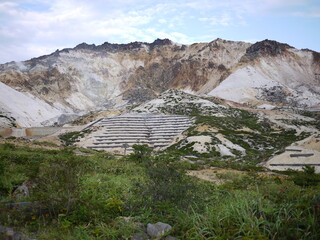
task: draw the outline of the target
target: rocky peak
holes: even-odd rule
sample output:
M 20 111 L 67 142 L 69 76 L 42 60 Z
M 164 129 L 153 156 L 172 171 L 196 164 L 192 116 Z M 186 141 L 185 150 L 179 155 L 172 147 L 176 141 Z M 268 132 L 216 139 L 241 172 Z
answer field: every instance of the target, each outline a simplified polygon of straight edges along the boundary
M 130 50 L 134 49 L 141 48 L 143 44 L 142 42 L 133 42 L 126 44 L 115 44 L 107 42 L 104 43 L 96 46 L 97 45 L 93 44 L 82 43 L 78 45 L 73 49 L 78 50 L 82 50 L 101 51 L 108 51 L 112 52 L 119 51 Z
M 149 44 L 151 48 L 152 47 L 159 46 L 168 45 L 172 45 L 172 41 L 166 38 L 167 39 L 158 39 L 160 38 L 156 39 L 153 43 Z
M 280 43 L 276 41 L 266 39 L 266 40 L 261 41 L 254 44 L 247 48 L 246 53 L 244 57 L 248 58 L 249 60 L 253 60 L 260 56 L 275 56 L 283 53 L 286 49 L 290 48 L 294 48 L 287 44 Z
M 82 44 L 78 44 L 74 49 L 81 49 L 94 50 L 96 47 L 96 45 L 94 44 L 80 43 Z
M 74 48 L 75 50 L 86 49 L 84 50 L 101 51 L 108 51 L 112 52 L 121 51 L 125 51 L 130 50 L 139 49 L 143 47 L 143 45 L 149 46 L 151 49 L 157 46 L 171 45 L 172 41 L 168 39 L 157 39 L 152 43 L 147 43 L 135 41 L 136 42 L 131 42 L 127 44 L 115 44 L 107 42 L 97 46 L 94 44 L 81 43 Z

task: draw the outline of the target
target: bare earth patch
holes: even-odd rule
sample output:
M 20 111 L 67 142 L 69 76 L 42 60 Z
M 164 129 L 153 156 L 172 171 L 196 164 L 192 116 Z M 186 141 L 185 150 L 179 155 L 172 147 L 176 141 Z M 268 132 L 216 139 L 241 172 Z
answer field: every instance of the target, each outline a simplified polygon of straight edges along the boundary
M 242 175 L 246 173 L 241 171 L 230 169 L 226 169 L 214 167 L 211 167 L 211 168 L 199 170 L 192 170 L 187 172 L 187 175 L 199 178 L 200 179 L 216 183 L 217 184 L 222 184 L 228 180 L 227 178 L 231 179 L 242 176 Z

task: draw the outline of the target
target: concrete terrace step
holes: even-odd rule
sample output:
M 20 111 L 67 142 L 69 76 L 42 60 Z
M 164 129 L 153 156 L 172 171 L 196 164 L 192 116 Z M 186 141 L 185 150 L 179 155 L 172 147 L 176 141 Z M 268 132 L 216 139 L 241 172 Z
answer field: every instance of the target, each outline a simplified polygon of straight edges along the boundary
M 103 118 L 103 120 L 114 119 L 141 119 L 145 120 L 146 119 L 150 120 L 155 119 L 174 119 L 172 118 L 179 119 L 177 118 L 186 119 L 190 119 L 186 116 L 180 115 L 166 115 L 148 114 L 124 114 L 126 115 L 121 115 L 113 117 L 109 117 Z
M 157 125 L 160 125 L 164 127 L 182 126 L 186 126 L 186 127 L 190 126 L 190 123 L 179 123 L 175 124 L 169 123 L 162 123 L 152 124 L 136 123 L 132 124 L 129 122 L 125 122 L 127 123 L 113 123 L 101 124 L 101 126 L 108 127 L 114 127 L 119 126 L 126 127 L 124 126 L 141 127 L 151 127 L 151 128 Z
M 105 118 L 98 120 L 101 122 L 108 122 L 125 121 L 136 121 L 136 122 L 140 121 L 151 122 L 168 121 L 192 121 L 189 118 L 185 117 L 177 117 L 159 118 L 149 118 L 147 121 L 146 118 L 133 118 L 119 117 L 115 117 L 113 118 Z
M 165 120 L 166 119 L 154 121 L 154 120 L 149 121 L 141 120 L 131 120 L 127 119 L 129 120 L 110 120 L 108 121 L 102 120 L 98 123 L 104 124 L 108 124 L 121 123 L 121 124 L 130 122 L 130 123 L 134 124 L 139 123 L 153 124 L 162 123 L 188 123 L 192 122 L 188 119 L 184 120 L 177 119 Z
M 151 123 L 164 122 L 190 122 L 191 120 L 187 118 L 170 118 L 164 119 L 166 118 L 158 119 L 151 119 L 147 120 L 143 119 L 138 119 L 122 118 L 118 118 L 116 119 L 102 119 L 98 122 L 108 123 L 109 122 L 128 122 L 126 121 L 135 122 L 147 122 Z
M 107 132 L 104 132 L 105 134 L 110 133 L 122 133 L 126 132 L 131 133 L 135 133 L 140 134 L 138 133 L 145 134 L 155 133 L 162 132 L 169 133 L 173 133 L 178 132 L 175 130 L 179 130 L 178 128 L 172 129 L 162 129 L 164 128 L 152 129 L 152 130 L 144 128 L 145 129 L 131 129 L 119 128 L 117 129 L 106 129 Z M 186 128 L 182 129 L 185 130 Z
M 128 128 L 132 129 L 139 128 L 149 128 L 151 129 L 155 127 L 159 128 L 159 127 L 164 129 L 167 128 L 174 128 L 178 127 L 181 128 L 185 128 L 190 126 L 190 124 L 183 124 L 171 125 L 173 124 L 167 125 L 159 124 L 155 126 L 140 124 L 142 125 L 129 125 L 131 123 L 128 123 L 128 125 L 114 125 L 105 126 L 105 128 L 113 129 L 118 128 Z
M 137 134 L 123 133 L 119 134 L 121 133 L 116 134 L 118 133 L 109 134 L 111 133 L 106 133 L 102 136 L 98 136 L 101 137 L 118 137 L 116 136 L 122 137 L 126 136 L 137 137 L 150 138 L 151 136 L 156 137 L 163 137 L 167 136 L 167 137 L 171 136 L 175 136 L 178 135 L 177 132 L 159 132 L 151 134 L 146 134 L 143 136 L 138 134 L 138 131 Z
M 133 114 L 131 115 L 127 114 L 119 116 L 100 119 L 94 125 L 103 127 L 99 134 L 93 135 L 94 139 L 92 144 L 88 148 L 112 151 L 124 151 L 124 145 L 128 145 L 126 152 L 134 151 L 131 146 L 135 144 L 146 144 L 153 148 L 157 149 L 167 147 L 173 140 L 177 136 L 192 125 L 193 121 L 186 116 L 176 115 L 166 115 L 144 114 Z
M 93 146 L 89 146 L 86 148 L 97 149 L 124 149 L 122 144 L 121 146 L 120 144 L 118 145 L 110 146 L 106 145 L 98 146 L 97 145 Z M 166 144 L 156 144 L 158 145 L 156 145 L 151 146 L 150 144 L 150 147 L 159 148 L 165 147 L 168 145 Z M 130 145 L 129 143 L 129 147 L 125 150 L 129 151 L 127 150 L 133 150 L 133 148 L 130 148 L 130 147 L 135 144 Z
M 135 137 L 128 136 L 130 137 L 102 137 L 95 140 L 98 141 L 111 141 L 128 140 L 133 140 L 142 139 L 145 137 L 139 137 L 133 136 Z M 151 138 L 147 138 L 147 139 L 152 141 L 153 139 L 153 141 L 159 139 L 159 137 L 149 137 Z M 166 139 L 170 140 L 173 138 L 170 136 L 163 136 L 165 137 L 161 137 L 161 139 Z
M 172 130 L 170 131 L 182 130 L 186 129 L 190 126 L 186 126 L 166 127 L 161 127 L 159 126 L 155 128 L 157 129 L 148 128 L 145 126 L 139 126 L 141 127 L 133 126 L 112 126 L 114 127 L 110 127 L 106 128 L 107 131 L 112 130 L 117 130 L 121 129 L 125 131 L 126 130 L 143 130 L 151 132 L 155 130 L 155 131 L 164 130 L 168 130 L 166 131 Z
M 147 141 L 142 141 L 144 140 L 138 141 L 134 141 L 124 140 L 126 141 L 112 142 L 94 142 L 93 145 L 109 145 L 107 146 L 121 145 L 122 148 L 123 146 L 123 144 L 145 144 L 152 145 L 161 143 L 166 144 L 170 143 L 172 141 L 153 141 L 155 142 Z

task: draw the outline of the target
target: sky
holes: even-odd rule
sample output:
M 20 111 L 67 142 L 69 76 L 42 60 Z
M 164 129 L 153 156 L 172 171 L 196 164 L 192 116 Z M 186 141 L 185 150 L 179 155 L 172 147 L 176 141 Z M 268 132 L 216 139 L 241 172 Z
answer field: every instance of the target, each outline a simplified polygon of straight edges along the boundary
M 58 49 L 71 48 L 83 42 L 99 45 L 105 42 L 116 43 L 127 43 L 135 41 L 152 42 L 158 38 L 168 38 L 176 43 L 189 44 L 196 42 L 209 42 L 217 38 L 238 41 L 255 42 L 267 39 L 274 40 L 288 44 L 299 49 L 308 48 L 320 52 L 320 0 L 170 0 L 79 0 L 0 0 L 0 63 L 12 61 L 21 61 L 51 53 Z

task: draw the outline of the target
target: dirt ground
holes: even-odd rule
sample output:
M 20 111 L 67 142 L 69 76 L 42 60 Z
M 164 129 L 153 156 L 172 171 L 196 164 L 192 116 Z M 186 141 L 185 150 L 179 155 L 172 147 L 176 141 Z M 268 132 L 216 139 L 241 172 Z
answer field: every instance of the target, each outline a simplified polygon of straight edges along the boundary
M 230 178 L 234 178 L 239 177 L 247 172 L 245 172 L 240 171 L 231 169 L 226 169 L 214 167 L 211 167 L 207 169 L 197 170 L 188 171 L 187 174 L 187 175 L 196 177 L 200 179 L 216 183 L 217 184 L 222 184 L 227 180 L 222 176 L 229 176 Z

